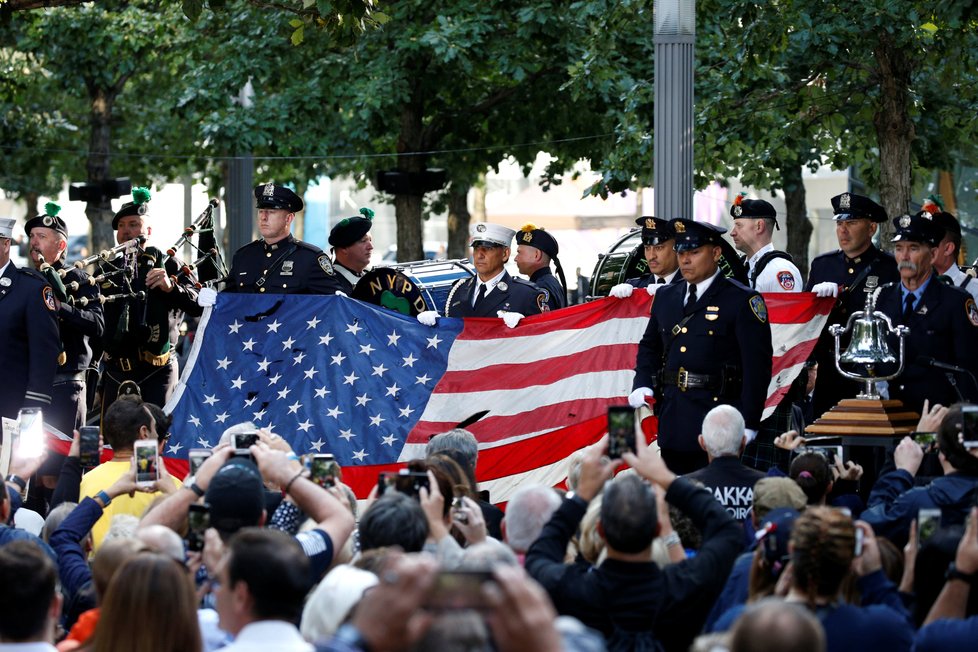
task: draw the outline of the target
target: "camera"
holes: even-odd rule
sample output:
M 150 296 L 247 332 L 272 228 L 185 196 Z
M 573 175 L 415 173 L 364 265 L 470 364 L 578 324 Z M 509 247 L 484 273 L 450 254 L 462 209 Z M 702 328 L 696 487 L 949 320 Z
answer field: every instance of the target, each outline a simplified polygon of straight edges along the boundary
M 610 406 L 607 412 L 609 440 L 608 447 L 608 456 L 613 459 L 620 459 L 626 451 L 636 452 L 635 436 L 635 410 L 628 406 Z
M 318 453 L 310 455 L 308 459 L 310 473 L 310 480 L 323 487 L 328 487 L 335 486 L 336 480 L 339 477 L 340 469 L 334 455 L 323 453 Z
M 135 473 L 135 481 L 138 486 L 150 486 L 159 478 L 158 439 L 147 439 L 134 441 Z
M 99 465 L 100 461 L 99 430 L 98 426 L 82 426 L 79 430 L 79 462 L 83 469 L 91 469 Z

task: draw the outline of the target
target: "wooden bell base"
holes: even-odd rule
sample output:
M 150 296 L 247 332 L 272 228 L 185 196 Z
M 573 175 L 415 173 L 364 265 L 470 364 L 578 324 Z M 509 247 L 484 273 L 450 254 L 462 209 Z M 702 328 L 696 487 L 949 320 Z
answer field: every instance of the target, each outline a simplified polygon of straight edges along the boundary
M 918 414 L 905 408 L 900 400 L 867 399 L 844 399 L 806 428 L 806 433 L 822 435 L 878 435 L 885 436 L 904 435 L 914 431 L 920 418 Z

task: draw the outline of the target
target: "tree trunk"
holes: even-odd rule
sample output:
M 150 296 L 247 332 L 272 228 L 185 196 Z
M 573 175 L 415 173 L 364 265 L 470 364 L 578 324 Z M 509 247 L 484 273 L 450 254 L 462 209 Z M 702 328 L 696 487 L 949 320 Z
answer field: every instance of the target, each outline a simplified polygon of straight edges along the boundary
M 99 185 L 110 178 L 110 163 L 111 121 L 116 92 L 105 88 L 94 88 L 91 92 L 90 135 L 89 151 L 86 163 L 87 184 Z M 111 224 L 112 214 L 110 199 L 103 197 L 97 201 L 87 202 L 86 215 L 92 227 L 92 242 L 94 251 L 101 251 L 114 246 L 115 240 Z
M 35 192 L 27 192 L 23 194 L 22 198 L 26 205 L 25 223 L 30 220 L 39 215 L 38 206 L 39 194 Z
M 415 261 L 424 259 L 423 244 L 422 213 L 423 196 L 419 191 L 414 194 L 395 194 L 395 211 L 397 226 L 397 256 L 399 261 Z M 421 151 L 423 126 L 423 103 L 416 95 L 402 107 L 397 149 L 400 154 L 398 169 L 404 172 L 422 173 L 426 167 L 426 157 L 422 155 L 402 156 L 406 153 Z
M 469 184 L 457 185 L 453 183 L 450 190 L 448 206 L 448 237 L 447 258 L 452 259 L 466 258 L 468 254 L 468 230 L 471 219 L 471 215 L 468 209 L 468 192 L 470 188 Z
M 806 190 L 803 182 L 801 166 L 791 166 L 782 170 L 782 179 L 784 190 L 787 216 L 786 217 L 787 252 L 791 255 L 795 264 L 799 269 L 803 277 L 807 279 L 809 268 L 808 252 L 810 240 L 813 230 L 813 226 L 807 215 L 806 200 Z
M 891 220 L 907 212 L 911 196 L 911 146 L 915 136 L 915 129 L 909 114 L 909 93 L 912 64 L 905 52 L 894 45 L 892 38 L 887 32 L 882 31 L 874 54 L 878 67 L 880 90 L 880 104 L 873 118 L 880 151 L 880 190 L 881 202 Z M 888 221 L 880 226 L 881 242 L 886 248 L 892 248 L 890 241 L 893 231 L 892 222 Z

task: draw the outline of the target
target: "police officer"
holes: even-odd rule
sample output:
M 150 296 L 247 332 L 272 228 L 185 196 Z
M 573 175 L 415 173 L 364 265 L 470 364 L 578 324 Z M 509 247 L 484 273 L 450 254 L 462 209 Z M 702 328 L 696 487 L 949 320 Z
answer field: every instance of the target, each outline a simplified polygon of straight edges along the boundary
M 945 211 L 938 197 L 932 195 L 923 203 L 922 212 L 926 212 L 931 215 L 935 223 L 944 229 L 944 236 L 935 251 L 934 267 L 937 273 L 943 276 L 945 281 L 968 292 L 974 299 L 978 300 L 978 281 L 974 276 L 963 271 L 958 265 L 958 261 L 962 240 L 962 234 L 960 224 L 956 218 L 950 213 Z
M 635 288 L 646 288 L 650 296 L 662 285 L 681 282 L 683 278 L 679 271 L 678 255 L 675 249 L 675 233 L 671 222 L 651 216 L 644 216 L 637 219 L 636 223 L 642 227 L 641 233 L 644 255 L 648 268 L 648 273 L 639 277 L 630 279 L 611 288 L 609 295 L 619 298 L 630 297 Z
M 637 409 L 653 394 L 658 400 L 659 429 L 658 442 L 664 460 L 671 470 L 682 475 L 707 465 L 707 455 L 697 444 L 700 427 L 707 412 L 719 404 L 731 404 L 743 414 L 749 440 L 756 437 L 771 377 L 772 361 L 771 332 L 764 300 L 758 293 L 721 273 L 719 268 L 722 228 L 686 219 L 673 220 L 682 282 L 666 285 L 657 291 L 648 326 L 639 346 L 633 388 L 628 402 Z
M 780 229 L 775 208 L 768 201 L 746 199 L 745 193 L 740 193 L 735 199 L 730 211 L 734 223 L 730 234 L 736 248 L 747 256 L 749 286 L 759 292 L 800 292 L 803 285 L 800 272 L 787 252 L 775 250 L 772 242 L 774 229 Z
M 21 407 L 38 407 L 48 411 L 51 404 L 52 385 L 58 366 L 60 348 L 57 321 L 58 304 L 52 289 L 36 271 L 17 268 L 10 259 L 11 242 L 14 219 L 0 217 L 0 343 L 0 367 L 4 375 L 4 385 L 0 395 L 0 416 L 15 419 Z
M 836 235 L 841 249 L 820 255 L 813 260 L 805 291 L 814 291 L 818 296 L 838 298 L 815 348 L 815 359 L 818 364 L 818 376 L 813 396 L 813 412 L 816 418 L 836 405 L 841 399 L 855 397 L 861 390 L 859 384 L 840 375 L 836 369 L 834 353 L 834 338 L 827 332 L 830 324 L 846 324 L 851 313 L 864 309 L 866 281 L 879 286 L 899 279 L 894 258 L 875 247 L 872 242 L 878 224 L 887 220 L 884 208 L 867 197 L 846 192 L 831 198 L 835 215 Z M 848 345 L 848 333 L 840 340 L 842 352 Z
M 143 400 L 164 406 L 176 385 L 180 369 L 174 352 L 185 313 L 196 317 L 203 311 L 197 304 L 196 278 L 181 271 L 185 264 L 173 257 L 168 257 L 160 249 L 145 244 L 145 239 L 143 245 L 134 251 L 123 254 L 120 260 L 102 265 L 102 272 L 108 275 L 102 283 L 101 290 L 105 301 L 104 310 L 105 325 L 102 342 L 104 352 L 100 391 L 102 413 L 118 397 L 120 385 L 130 380 L 138 386 Z M 133 200 L 124 204 L 113 217 L 112 226 L 116 231 L 116 240 L 120 244 L 139 238 L 148 239 L 152 234 L 149 211 L 150 193 L 148 189 L 136 187 L 132 194 Z M 121 269 L 128 269 L 127 274 L 116 273 Z
M 933 266 L 936 250 L 945 235 L 944 228 L 936 223 L 929 212 L 922 211 L 912 216 L 906 215 L 894 219 L 895 235 L 893 239 L 900 280 L 881 288 L 875 308 L 888 315 L 894 324 L 903 324 L 911 329 L 905 344 L 905 367 L 902 374 L 889 382 L 889 398 L 902 401 L 907 408 L 922 414 L 923 400 L 948 405 L 960 401 L 975 401 L 978 397 L 978 388 L 974 383 L 974 374 L 978 373 L 978 310 L 975 299 L 961 289 L 944 284 L 937 278 Z M 899 347 L 896 335 L 888 335 L 888 343 L 894 352 Z M 934 361 L 962 369 L 958 372 L 932 366 Z M 880 368 L 882 374 L 890 373 L 887 365 Z
M 26 222 L 25 231 L 29 239 L 30 255 L 35 267 L 40 270 L 54 290 L 58 303 L 57 315 L 64 360 L 59 366 L 54 380 L 51 409 L 44 414 L 46 421 L 67 435 L 86 423 L 87 409 L 86 373 L 93 357 L 90 340 L 98 342 L 103 333 L 104 323 L 99 287 L 84 270 L 64 266 L 67 247 L 67 224 L 58 214 L 62 207 L 51 201 L 45 205 L 45 213 Z M 60 273 L 64 269 L 64 278 Z
M 343 292 L 349 295 L 369 265 L 373 248 L 371 230 L 374 213 L 370 208 L 361 208 L 357 216 L 345 218 L 336 224 L 331 230 L 328 241 L 334 252 L 334 267 Z
M 551 311 L 567 306 L 566 283 L 562 267 L 558 258 L 559 247 L 555 238 L 549 233 L 533 224 L 527 224 L 517 233 L 517 253 L 514 259 L 520 273 L 526 275 L 532 283 L 547 293 L 547 303 Z M 551 272 L 550 265 L 552 259 L 560 280 Z
M 542 313 L 549 310 L 546 293 L 530 282 L 510 275 L 504 268 L 510 254 L 510 245 L 516 232 L 512 229 L 500 225 L 488 223 L 477 223 L 470 226 L 471 245 L 473 252 L 473 261 L 477 274 L 458 281 L 451 287 L 446 304 L 446 317 L 501 317 L 510 328 L 514 328 L 525 315 Z M 417 317 L 419 322 L 430 326 L 435 324 L 437 311 L 423 311 Z

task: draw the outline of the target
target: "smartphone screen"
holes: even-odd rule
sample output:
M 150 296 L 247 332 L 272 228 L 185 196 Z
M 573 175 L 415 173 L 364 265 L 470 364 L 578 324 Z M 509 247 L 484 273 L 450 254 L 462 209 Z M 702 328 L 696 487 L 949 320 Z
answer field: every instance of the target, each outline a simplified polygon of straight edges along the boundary
M 334 486 L 336 480 L 339 475 L 339 467 L 333 454 L 321 454 L 317 453 L 312 455 L 310 459 L 310 479 L 316 483 L 323 487 Z
M 204 461 L 212 455 L 212 449 L 191 449 L 188 454 L 189 466 L 189 475 L 192 477 L 196 476 L 197 472 Z
M 82 467 L 86 469 L 90 469 L 96 467 L 100 462 L 99 429 L 97 426 L 84 426 L 79 429 L 79 460 Z
M 388 489 L 392 488 L 397 491 L 416 498 L 420 498 L 420 488 L 423 487 L 430 490 L 428 477 L 426 473 L 416 472 L 409 472 L 405 469 L 397 473 L 391 473 L 383 472 L 379 474 L 378 481 L 378 496 L 383 495 Z
M 834 465 L 837 459 L 842 459 L 842 445 L 837 446 L 833 446 L 811 447 L 811 450 L 816 451 L 821 451 L 828 461 L 830 465 Z
M 188 528 L 186 542 L 188 551 L 200 552 L 203 549 L 205 532 L 209 526 L 209 508 L 207 505 L 195 504 L 191 504 L 188 509 Z
M 483 586 L 488 582 L 492 581 L 492 574 L 488 571 L 469 571 L 456 570 L 439 572 L 431 589 L 424 603 L 425 608 L 432 611 L 459 610 L 475 610 L 486 611 L 489 607 L 483 593 Z
M 43 424 L 43 412 L 41 408 L 23 408 L 18 412 L 19 432 L 17 455 L 22 458 L 34 458 L 39 456 L 45 451 L 45 442 Z
M 963 420 L 962 429 L 962 439 L 964 447 L 968 449 L 978 448 L 978 405 L 966 405 L 962 407 L 962 416 Z
M 626 451 L 636 452 L 635 447 L 635 410 L 627 406 L 613 406 L 608 408 L 607 414 L 609 439 L 608 450 L 608 456 L 613 459 L 620 459 Z
M 134 444 L 134 450 L 136 470 L 136 483 L 140 485 L 150 485 L 158 479 L 158 451 L 156 438 L 146 440 L 137 440 Z
M 924 508 L 919 510 L 917 522 L 918 548 L 929 539 L 930 539 L 939 528 L 941 523 L 941 509 L 932 509 Z
M 259 437 L 257 432 L 251 431 L 253 432 L 237 433 L 232 436 L 232 445 L 236 452 L 242 452 L 250 454 L 250 446 L 258 443 Z

